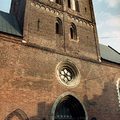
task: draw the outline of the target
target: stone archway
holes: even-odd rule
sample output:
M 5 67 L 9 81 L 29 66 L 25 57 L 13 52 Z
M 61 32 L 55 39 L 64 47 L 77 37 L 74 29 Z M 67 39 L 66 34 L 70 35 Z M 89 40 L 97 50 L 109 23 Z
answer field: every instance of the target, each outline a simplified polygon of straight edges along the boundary
M 79 100 L 73 93 L 68 92 L 66 93 L 65 93 L 59 96 L 55 102 L 52 109 L 51 116 L 51 120 L 88 120 L 87 114 L 84 106 Z
M 22 110 L 18 109 L 16 109 L 16 110 L 9 114 L 5 119 L 6 120 L 29 120 L 27 116 Z

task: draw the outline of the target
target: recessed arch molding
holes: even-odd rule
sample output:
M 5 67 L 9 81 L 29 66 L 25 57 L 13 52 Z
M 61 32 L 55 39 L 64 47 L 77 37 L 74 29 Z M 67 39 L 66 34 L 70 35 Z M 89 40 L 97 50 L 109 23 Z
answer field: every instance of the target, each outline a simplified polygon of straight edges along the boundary
M 73 120 L 88 120 L 88 116 L 84 105 L 80 102 L 79 98 L 73 93 L 69 92 L 65 92 L 67 93 L 64 93 L 58 97 L 53 105 L 51 112 L 51 120 L 68 120 L 66 119 Z
M 25 115 L 25 111 L 24 113 L 21 109 L 16 109 L 16 110 L 10 113 L 4 120 L 13 120 L 15 116 L 16 117 L 18 118 L 16 119 L 23 120 L 29 120 L 26 114 Z

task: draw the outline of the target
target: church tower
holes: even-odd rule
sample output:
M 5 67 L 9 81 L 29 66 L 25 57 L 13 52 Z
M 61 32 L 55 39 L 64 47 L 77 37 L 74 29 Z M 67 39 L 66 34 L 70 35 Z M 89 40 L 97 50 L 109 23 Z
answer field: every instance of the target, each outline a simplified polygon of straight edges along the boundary
M 77 57 L 98 61 L 100 59 L 98 43 L 95 20 L 93 10 L 92 0 L 40 0 L 24 0 L 24 2 L 20 0 L 13 0 L 12 2 L 11 9 L 11 13 L 16 15 L 20 25 L 23 32 L 23 37 L 26 41 L 37 45 L 43 47 L 51 49 L 57 52 L 64 53 L 72 56 Z
M 18 82 L 18 87 L 24 91 L 22 95 L 29 96 L 31 100 L 27 98 L 25 99 L 29 103 L 25 103 L 23 99 L 22 103 L 26 106 L 22 109 L 25 113 L 17 109 L 14 113 L 20 120 L 23 119 L 28 120 L 27 116 L 24 115 L 26 112 L 30 119 L 31 120 L 37 120 L 41 119 L 46 120 L 46 119 L 50 120 L 68 120 L 88 120 L 88 114 L 84 104 L 83 103 L 86 92 L 85 84 L 82 79 L 82 68 L 83 61 L 88 61 L 94 63 L 100 63 L 100 58 L 99 51 L 97 34 L 95 20 L 93 10 L 92 0 L 12 0 L 11 8 L 10 13 L 15 15 L 17 19 L 21 29 L 23 33 L 23 37 L 22 44 L 26 46 L 23 50 L 23 54 L 24 54 L 20 60 L 22 65 L 22 80 L 23 87 Z M 21 118 L 16 115 L 20 114 Z M 8 120 L 9 117 L 5 118 Z M 26 93 L 24 90 L 26 89 Z
M 2 72 L 3 74 L 1 78 L 0 85 L 2 86 L 0 90 L 1 91 L 0 98 L 2 98 L 0 102 L 0 107 L 3 108 L 0 114 L 0 120 L 11 120 L 98 120 L 96 119 L 103 120 L 101 119 L 108 120 L 109 116 L 109 110 L 116 114 L 117 109 L 118 110 L 116 100 L 113 105 L 113 98 L 108 100 L 109 97 L 104 96 L 109 96 L 110 92 L 106 87 L 107 86 L 114 88 L 112 93 L 116 94 L 115 93 L 116 88 L 112 86 L 111 81 L 108 85 L 108 79 L 114 72 L 119 73 L 117 68 L 108 67 L 108 65 L 101 64 L 99 48 L 96 25 L 95 20 L 93 9 L 92 0 L 12 0 L 11 8 L 10 13 L 15 15 L 19 25 L 22 32 L 22 36 L 14 36 L 6 38 L 6 35 L 5 38 L 7 40 L 2 41 L 0 45 L 4 46 L 1 51 L 3 51 L 4 55 L 2 54 L 3 61 L 1 63 Z M 106 101 L 110 101 L 112 104 L 106 104 L 105 108 L 103 104 Z M 115 118 L 118 120 L 119 115 L 117 112 L 118 116 Z M 107 77 L 102 77 L 107 73 Z M 110 95 L 114 98 L 114 95 Z M 111 109 L 105 109 L 109 107 Z M 106 85 L 103 83 L 106 82 Z M 113 75 L 117 78 L 117 76 Z M 109 80 L 113 79 L 113 77 Z

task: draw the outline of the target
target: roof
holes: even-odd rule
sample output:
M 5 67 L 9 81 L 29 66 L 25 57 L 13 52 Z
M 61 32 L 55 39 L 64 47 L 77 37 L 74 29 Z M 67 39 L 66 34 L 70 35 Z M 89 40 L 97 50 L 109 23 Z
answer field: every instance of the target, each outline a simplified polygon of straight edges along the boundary
M 120 52 L 119 54 L 116 50 L 109 46 L 107 46 L 100 44 L 100 51 L 102 59 L 112 62 L 120 64 Z
M 22 32 L 21 31 L 18 23 L 15 16 L 11 14 L 0 11 L 0 32 L 1 32 L 14 35 L 19 36 L 23 37 L 22 36 Z

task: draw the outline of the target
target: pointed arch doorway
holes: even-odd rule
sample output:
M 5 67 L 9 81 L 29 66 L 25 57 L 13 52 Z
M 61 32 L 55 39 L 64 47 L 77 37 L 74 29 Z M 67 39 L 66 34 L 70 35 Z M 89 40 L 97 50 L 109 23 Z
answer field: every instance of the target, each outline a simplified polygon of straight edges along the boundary
M 54 104 L 52 110 L 52 119 L 50 120 L 88 120 L 87 115 L 87 114 L 84 107 L 79 101 L 76 97 L 70 94 L 64 95 L 67 93 L 63 94 L 59 97 L 58 98 Z

